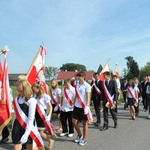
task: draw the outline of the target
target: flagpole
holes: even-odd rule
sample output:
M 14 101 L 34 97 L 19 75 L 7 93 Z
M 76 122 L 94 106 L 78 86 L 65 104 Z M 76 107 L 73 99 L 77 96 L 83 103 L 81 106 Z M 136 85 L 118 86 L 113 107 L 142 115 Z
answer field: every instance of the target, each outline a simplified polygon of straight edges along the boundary
M 32 67 L 35 62 L 37 58 L 40 53 L 41 49 L 41 47 L 40 47 L 32 63 L 28 71 L 26 77 L 27 75 L 27 79 L 31 71 Z

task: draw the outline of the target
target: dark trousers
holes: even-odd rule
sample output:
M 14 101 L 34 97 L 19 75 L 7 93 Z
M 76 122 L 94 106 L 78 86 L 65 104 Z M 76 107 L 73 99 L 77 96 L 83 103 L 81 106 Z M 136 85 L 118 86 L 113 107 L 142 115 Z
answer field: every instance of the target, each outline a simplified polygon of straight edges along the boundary
M 103 109 L 104 121 L 104 125 L 108 126 L 109 121 L 108 120 L 108 109 L 105 105 L 104 103 Z M 114 121 L 115 124 L 117 121 L 117 114 L 115 110 L 116 109 L 111 109 L 109 108 L 112 118 Z
M 97 123 L 101 123 L 101 119 L 100 108 L 100 101 L 98 100 L 93 100 L 94 107 L 96 115 L 97 121 Z
M 150 94 L 148 94 L 147 97 L 148 104 L 149 110 L 149 116 L 150 114 Z
M 69 134 L 74 133 L 74 128 L 72 122 L 72 114 L 73 112 L 72 111 L 66 112 L 61 111 L 60 118 L 62 124 L 63 132 L 63 133 L 67 133 L 68 132 L 67 121 L 68 119 L 69 127 Z
M 7 137 L 11 134 L 10 133 L 7 126 L 5 126 L 2 131 L 2 139 L 8 138 Z
M 146 111 L 148 108 L 148 106 L 147 95 L 143 94 L 142 96 L 144 108 Z

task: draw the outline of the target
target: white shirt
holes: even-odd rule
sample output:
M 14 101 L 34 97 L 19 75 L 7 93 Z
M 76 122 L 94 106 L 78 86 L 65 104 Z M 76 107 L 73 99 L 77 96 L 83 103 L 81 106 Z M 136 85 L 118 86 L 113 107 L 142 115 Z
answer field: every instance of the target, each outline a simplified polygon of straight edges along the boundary
M 26 102 L 29 107 L 28 112 L 28 119 L 26 123 L 27 123 L 26 129 L 25 132 L 27 134 L 29 134 L 32 128 L 34 119 L 35 119 L 35 115 L 36 105 L 37 103 L 35 98 L 33 97 L 32 97 Z M 17 100 L 19 104 L 23 104 L 25 101 L 25 97 L 19 97 L 19 99 Z
M 120 86 L 121 87 L 119 79 L 116 79 L 117 87 L 118 90 L 120 90 Z
M 61 94 L 61 89 L 59 88 L 55 88 L 57 89 L 52 89 L 52 94 L 56 102 L 58 103 L 58 95 Z M 52 104 L 56 104 L 53 102 L 53 98 L 51 101 Z
M 61 108 L 61 110 L 66 112 L 71 111 L 73 111 L 73 106 L 70 105 L 64 93 L 64 89 L 63 87 L 62 92 L 63 102 Z M 66 88 L 66 92 L 71 101 L 74 103 L 75 95 L 75 88 L 72 86 L 68 87 L 70 88 Z
M 37 104 L 42 107 L 44 108 L 42 109 L 47 109 L 48 105 L 49 102 L 50 104 L 51 99 L 49 95 L 47 94 L 43 94 L 42 98 L 40 100 L 39 97 L 37 99 L 35 94 L 34 98 L 35 97 L 37 101 Z
M 134 88 L 130 86 L 128 87 L 132 93 L 134 97 L 136 97 L 136 93 L 138 89 L 137 89 L 136 85 Z M 129 98 L 133 98 L 131 94 L 128 92 L 127 93 L 127 97 Z
M 87 92 L 91 92 L 91 87 L 85 80 L 84 82 L 81 86 L 79 83 L 76 85 L 76 89 L 81 99 L 85 106 L 86 106 L 87 99 L 86 94 Z M 82 108 L 82 107 L 77 97 L 76 96 L 75 105 L 76 107 L 81 108 Z

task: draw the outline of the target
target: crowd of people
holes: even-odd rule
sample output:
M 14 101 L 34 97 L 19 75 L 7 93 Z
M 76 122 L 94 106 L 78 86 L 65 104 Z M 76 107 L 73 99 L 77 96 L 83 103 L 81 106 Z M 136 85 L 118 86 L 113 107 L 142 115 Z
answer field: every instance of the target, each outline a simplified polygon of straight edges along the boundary
M 39 81 L 30 86 L 25 76 L 19 76 L 16 84 L 17 98 L 13 101 L 14 111 L 14 117 L 12 127 L 12 133 L 11 138 L 14 145 L 14 150 L 20 150 L 25 148 L 32 150 L 34 144 L 36 143 L 36 146 L 44 149 L 43 139 L 48 141 L 47 149 L 51 150 L 53 146 L 55 140 L 53 138 L 58 136 L 55 133 L 53 125 L 51 124 L 53 115 L 56 114 L 59 124 L 59 128 L 55 131 L 58 132 L 60 137 L 64 136 L 68 136 L 70 138 L 74 136 L 74 129 L 78 135 L 73 141 L 77 143 L 82 146 L 87 144 L 88 129 L 88 125 L 89 121 L 93 120 L 92 117 L 93 116 L 90 110 L 90 105 L 93 101 L 95 111 L 96 121 L 94 122 L 94 126 L 100 126 L 101 122 L 101 108 L 103 111 L 103 127 L 99 130 L 103 131 L 107 130 L 109 121 L 108 118 L 108 112 L 109 110 L 114 122 L 114 128 L 118 128 L 117 112 L 118 114 L 117 106 L 117 102 L 120 96 L 121 91 L 123 96 L 124 102 L 124 109 L 130 107 L 131 120 L 135 120 L 139 113 L 139 102 L 141 101 L 143 104 L 143 108 L 146 112 L 149 107 L 149 119 L 150 117 L 150 76 L 145 76 L 142 82 L 136 77 L 132 80 L 125 79 L 121 85 L 116 75 L 111 78 L 111 73 L 107 71 L 103 73 L 104 77 L 103 81 L 99 79 L 99 74 L 95 72 L 91 85 L 85 80 L 85 72 L 79 72 L 77 73 L 73 82 L 69 79 L 65 79 L 63 89 L 60 89 L 56 79 L 51 80 L 51 88 L 49 94 L 45 94 L 42 83 Z M 0 143 L 5 143 L 10 139 L 10 134 L 7 125 L 3 130 L 2 134 L 2 138 L 0 141 Z M 83 132 L 80 128 L 79 122 L 82 122 L 83 126 Z

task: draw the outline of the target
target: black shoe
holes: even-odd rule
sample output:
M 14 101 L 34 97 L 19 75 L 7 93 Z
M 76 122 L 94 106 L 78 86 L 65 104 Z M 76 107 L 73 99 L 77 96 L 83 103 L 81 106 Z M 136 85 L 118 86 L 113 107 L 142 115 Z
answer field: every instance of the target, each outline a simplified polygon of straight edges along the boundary
M 95 122 L 94 124 L 95 126 L 99 126 L 101 124 L 99 122 Z
M 108 126 L 106 125 L 104 125 L 102 129 L 99 130 L 104 131 L 108 129 Z
M 7 138 L 3 139 L 0 140 L 0 143 L 7 143 L 9 141 L 10 137 L 9 135 Z
M 116 120 L 114 123 L 114 128 L 117 128 L 118 126 L 118 124 Z

